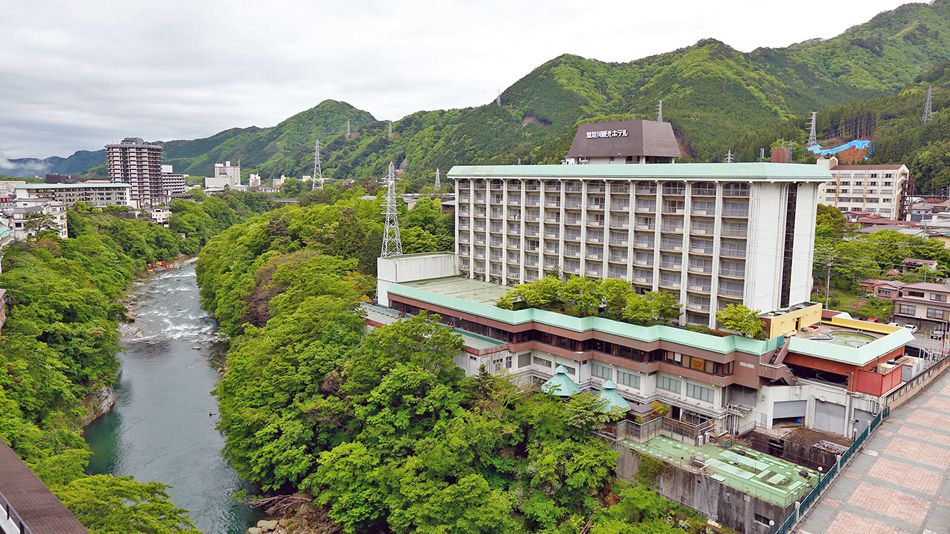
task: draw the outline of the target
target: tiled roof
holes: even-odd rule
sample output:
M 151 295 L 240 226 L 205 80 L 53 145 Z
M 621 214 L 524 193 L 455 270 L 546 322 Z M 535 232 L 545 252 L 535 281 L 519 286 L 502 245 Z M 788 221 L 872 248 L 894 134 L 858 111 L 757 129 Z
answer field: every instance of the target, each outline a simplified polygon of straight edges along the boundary
M 946 292 L 950 293 L 950 285 L 945 284 L 941 284 L 929 282 L 919 282 L 917 283 L 909 284 L 904 286 L 904 289 L 915 289 L 927 291 L 931 291 Z
M 50 491 L 19 458 L 16 453 L 0 438 L 0 506 L 5 500 L 21 518 L 27 527 L 34 533 L 78 534 L 88 532 L 72 514 Z M 0 531 L 3 531 L 3 524 L 0 524 Z

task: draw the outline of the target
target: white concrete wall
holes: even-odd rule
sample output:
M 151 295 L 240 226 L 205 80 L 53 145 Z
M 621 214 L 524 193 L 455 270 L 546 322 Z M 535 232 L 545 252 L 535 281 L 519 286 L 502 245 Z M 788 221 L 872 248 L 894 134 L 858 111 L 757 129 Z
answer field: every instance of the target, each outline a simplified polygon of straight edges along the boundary
M 811 300 L 811 294 L 814 251 L 814 239 L 816 226 L 817 196 L 818 185 L 813 183 L 800 183 L 798 187 L 796 210 L 795 230 L 793 248 L 790 294 L 789 304 L 794 305 Z
M 758 183 L 751 186 L 750 199 L 749 231 L 747 245 L 746 279 L 744 304 L 754 310 L 767 311 L 779 308 L 784 242 L 786 203 L 785 184 L 777 183 Z
M 387 290 L 390 284 L 455 276 L 459 275 L 457 255 L 449 253 L 443 254 L 426 254 L 397 256 L 377 259 L 377 296 L 379 304 L 383 306 L 389 306 Z
M 759 390 L 756 405 L 754 409 L 752 418 L 759 425 L 772 429 L 773 407 L 775 402 L 798 400 L 806 400 L 806 406 L 804 426 L 813 429 L 817 400 L 831 403 L 845 407 L 845 421 L 851 421 L 855 418 L 854 411 L 859 410 L 875 413 L 879 410 L 879 403 L 877 399 L 860 393 L 849 395 L 845 388 L 808 381 L 801 381 L 797 386 L 766 386 Z M 840 434 L 845 435 L 846 429 L 842 427 Z

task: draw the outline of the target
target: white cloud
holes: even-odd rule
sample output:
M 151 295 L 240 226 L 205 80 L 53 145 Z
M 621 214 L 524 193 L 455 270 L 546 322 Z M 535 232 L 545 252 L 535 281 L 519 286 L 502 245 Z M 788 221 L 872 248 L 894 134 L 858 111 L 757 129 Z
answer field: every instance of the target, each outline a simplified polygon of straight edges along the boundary
M 381 118 L 398 118 L 416 110 L 471 106 L 489 102 L 496 93 L 551 58 L 567 52 L 608 61 L 628 61 L 686 46 L 704 37 L 715 37 L 745 52 L 759 46 L 782 46 L 813 37 L 829 37 L 905 2 L 900 0 L 825 1 L 819 11 L 791 7 L 787 2 L 674 0 L 647 3 L 617 0 L 451 1 L 205 1 L 125 2 L 99 0 L 26 2 L 3 0 L 7 15 L 0 37 L 0 148 L 8 157 L 66 155 L 78 149 L 93 149 L 126 136 L 161 139 L 204 137 L 233 126 L 270 126 L 327 98 L 344 100 Z

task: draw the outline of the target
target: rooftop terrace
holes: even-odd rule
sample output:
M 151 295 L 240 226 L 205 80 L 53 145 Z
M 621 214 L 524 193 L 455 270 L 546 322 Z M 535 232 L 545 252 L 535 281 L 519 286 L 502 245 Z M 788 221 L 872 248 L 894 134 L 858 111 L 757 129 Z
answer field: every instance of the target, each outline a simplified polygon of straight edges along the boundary
M 624 445 L 635 451 L 693 471 L 700 471 L 723 484 L 776 505 L 786 507 L 798 500 L 818 482 L 818 472 L 742 446 L 732 444 L 729 448 L 714 444 L 696 446 L 681 442 L 665 436 L 658 436 L 644 443 L 623 440 Z M 692 462 L 694 458 L 703 463 L 703 468 Z

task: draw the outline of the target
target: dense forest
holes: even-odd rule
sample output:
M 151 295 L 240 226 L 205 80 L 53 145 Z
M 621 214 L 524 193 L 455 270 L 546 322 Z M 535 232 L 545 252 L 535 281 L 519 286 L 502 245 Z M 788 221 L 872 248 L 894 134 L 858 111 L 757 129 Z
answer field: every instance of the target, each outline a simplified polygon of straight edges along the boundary
M 729 148 L 745 162 L 757 158 L 759 147 L 768 147 L 780 129 L 789 140 L 804 136 L 808 112 L 896 94 L 938 63 L 950 60 L 950 0 L 937 0 L 931 3 L 907 4 L 881 14 L 830 39 L 813 39 L 782 48 L 761 48 L 745 54 L 716 39 L 707 39 L 674 51 L 623 63 L 609 63 L 566 54 L 542 64 L 501 93 L 501 105 L 490 104 L 464 109 L 417 111 L 390 124 L 345 103 L 327 100 L 270 128 L 233 128 L 203 139 L 166 142 L 165 160 L 181 172 L 207 176 L 214 161 L 241 160 L 246 173 L 255 172 L 267 179 L 281 175 L 298 176 L 310 173 L 313 163 L 313 140 L 319 137 L 323 147 L 323 169 L 328 178 L 357 179 L 382 176 L 390 159 L 404 168 L 405 187 L 414 192 L 432 182 L 436 167 L 444 171 L 456 164 L 556 163 L 564 156 L 578 123 L 610 117 L 655 118 L 657 102 L 664 101 L 664 118 L 672 123 L 688 156 L 683 161 L 721 161 Z M 104 153 L 78 152 L 74 157 L 49 163 L 63 168 L 104 171 Z M 354 133 L 345 136 L 347 119 Z M 96 166 L 89 154 L 99 154 Z M 882 140 L 891 136 L 880 130 Z
M 128 218 L 120 211 L 92 209 L 80 204 L 68 212 L 69 236 L 66 240 L 46 231 L 32 239 L 15 243 L 5 249 L 0 284 L 6 291 L 7 318 L 0 339 L 0 435 L 91 531 L 120 532 L 168 532 L 193 530 L 184 510 L 172 506 L 162 483 L 140 483 L 128 477 L 85 476 L 89 450 L 80 433 L 82 421 L 90 414 L 86 400 L 94 390 L 112 385 L 118 373 L 119 323 L 126 316 L 121 300 L 127 287 L 148 262 L 177 258 L 182 253 L 194 253 L 216 230 L 268 205 L 255 195 L 231 195 L 225 198 L 182 201 L 174 206 L 174 231 L 139 219 Z M 178 233 L 190 231 L 190 221 L 201 221 L 201 230 L 183 237 Z
M 236 471 L 280 503 L 279 495 L 305 497 L 297 519 L 307 526 L 347 532 L 412 531 L 452 532 L 576 532 L 584 528 L 597 533 L 700 532 L 706 525 L 702 517 L 672 505 L 644 486 L 618 483 L 614 476 L 616 453 L 592 433 L 613 416 L 602 412 L 601 401 L 587 393 L 567 402 L 486 374 L 465 378 L 452 359 L 463 349 L 461 337 L 424 315 L 366 332 L 359 305 L 374 289 L 373 272 L 381 228 L 379 202 L 344 197 L 331 204 L 287 207 L 254 217 L 213 237 L 199 255 L 198 274 L 202 302 L 232 337 L 225 375 L 217 388 L 227 458 Z M 437 202 L 422 201 L 402 214 L 401 225 L 406 248 L 440 250 L 443 240 L 452 241 L 448 217 L 439 213 Z

